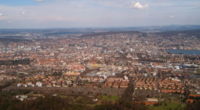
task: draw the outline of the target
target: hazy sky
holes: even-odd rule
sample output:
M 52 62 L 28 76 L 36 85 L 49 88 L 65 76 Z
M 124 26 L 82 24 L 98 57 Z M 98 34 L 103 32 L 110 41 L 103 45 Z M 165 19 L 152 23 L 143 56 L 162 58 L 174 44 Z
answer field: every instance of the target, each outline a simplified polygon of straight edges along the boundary
M 61 28 L 84 27 L 126 27 L 145 26 L 168 25 L 194 25 L 200 25 L 200 0 L 0 0 L 0 28 Z

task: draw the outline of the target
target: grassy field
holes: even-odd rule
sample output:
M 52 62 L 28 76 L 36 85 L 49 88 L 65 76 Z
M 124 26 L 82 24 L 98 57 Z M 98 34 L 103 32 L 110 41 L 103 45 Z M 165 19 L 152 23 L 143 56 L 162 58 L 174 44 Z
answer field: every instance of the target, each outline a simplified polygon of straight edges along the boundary
M 101 96 L 98 98 L 104 102 L 110 102 L 114 103 L 119 100 L 120 97 L 116 96 Z
M 171 102 L 168 101 L 166 102 L 164 102 L 158 105 L 152 106 L 147 107 L 150 109 L 148 110 L 184 110 L 186 106 L 187 105 L 180 103 L 182 102 L 174 101 L 169 101 Z

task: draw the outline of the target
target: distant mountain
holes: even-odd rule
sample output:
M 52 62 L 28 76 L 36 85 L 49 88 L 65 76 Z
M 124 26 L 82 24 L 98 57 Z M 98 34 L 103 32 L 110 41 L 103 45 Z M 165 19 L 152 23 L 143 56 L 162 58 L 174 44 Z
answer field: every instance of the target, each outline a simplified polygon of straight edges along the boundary
M 24 33 L 28 33 L 26 32 L 35 33 L 41 33 L 49 35 L 56 34 L 54 35 L 61 34 L 75 34 L 88 33 L 105 32 L 110 32 L 127 31 L 134 31 L 151 32 L 175 31 L 192 30 L 200 30 L 200 25 L 170 25 L 168 26 L 152 26 L 134 27 L 118 27 L 100 28 L 64 28 L 40 29 L 0 29 L 0 34 L 7 34 Z
M 192 30 L 200 30 L 200 25 L 170 25 L 168 26 L 156 26 L 148 27 L 144 28 L 144 30 L 149 31 L 162 31 L 160 32 L 165 31 L 177 31 Z

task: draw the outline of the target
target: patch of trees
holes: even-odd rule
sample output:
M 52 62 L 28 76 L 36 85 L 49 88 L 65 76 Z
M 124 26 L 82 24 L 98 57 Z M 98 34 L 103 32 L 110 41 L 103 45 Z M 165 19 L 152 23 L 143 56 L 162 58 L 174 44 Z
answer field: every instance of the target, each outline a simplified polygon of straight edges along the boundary
M 11 81 L 7 81 L 1 82 L 0 86 L 0 90 L 2 90 L 2 89 L 7 87 L 14 83 L 16 81 L 12 80 Z
M 185 109 L 186 110 L 199 110 L 200 108 L 200 101 L 198 101 L 192 104 L 188 104 Z
M 47 96 L 44 98 L 42 97 L 38 98 L 35 100 L 20 101 L 14 98 L 9 96 L 5 97 L 0 96 L 0 110 L 92 110 L 91 107 L 90 107 L 85 104 L 72 103 L 72 100 L 71 100 L 64 98 L 51 96 Z
M 56 96 L 46 96 L 45 98 L 41 97 L 36 99 L 37 100 L 27 100 L 22 102 L 10 96 L 4 97 L 0 96 L 0 110 L 146 110 L 144 109 L 139 109 L 142 108 L 141 106 L 136 104 L 136 105 L 129 104 L 125 105 L 109 103 L 100 104 L 93 106 L 89 106 L 84 102 L 78 103 L 80 102 L 74 102 L 74 101 L 69 99 L 63 98 Z
M 22 38 L 22 36 L 6 36 L 6 38 L 0 38 L 0 41 L 5 43 L 14 42 L 30 42 L 30 40 Z M 15 38 L 14 39 L 14 37 L 15 37 Z
M 0 60 L 0 65 L 19 65 L 17 64 L 27 65 L 31 63 L 31 60 L 29 58 L 25 58 L 25 59 L 11 60 Z
M 12 97 L 11 95 L 5 96 L 0 95 L 0 110 L 148 110 L 148 108 L 143 105 L 139 104 L 129 103 L 126 102 L 126 103 L 121 102 L 120 104 L 119 102 L 112 104 L 114 103 L 106 102 L 102 102 L 102 104 L 98 104 L 93 106 L 89 106 L 89 104 L 87 101 L 83 101 L 88 99 L 83 99 L 75 101 L 75 103 L 73 99 L 64 98 L 56 96 L 45 96 L 45 98 L 41 97 L 34 100 L 27 100 L 22 102 Z M 188 104 L 185 108 L 185 110 L 199 110 L 200 104 L 199 102 L 197 102 L 193 104 Z M 178 107 L 177 110 L 179 110 Z

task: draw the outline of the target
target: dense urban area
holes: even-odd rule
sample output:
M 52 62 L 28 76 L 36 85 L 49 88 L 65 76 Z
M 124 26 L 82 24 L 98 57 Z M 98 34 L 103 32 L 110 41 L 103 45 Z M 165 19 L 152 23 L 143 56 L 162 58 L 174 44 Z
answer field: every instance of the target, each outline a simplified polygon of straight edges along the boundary
M 147 32 L 135 31 L 106 31 L 94 30 L 90 32 L 81 31 L 79 32 L 53 29 L 51 30 L 0 30 L 0 109 L 3 110 L 88 110 L 199 110 L 200 106 L 200 30 L 172 31 Z

